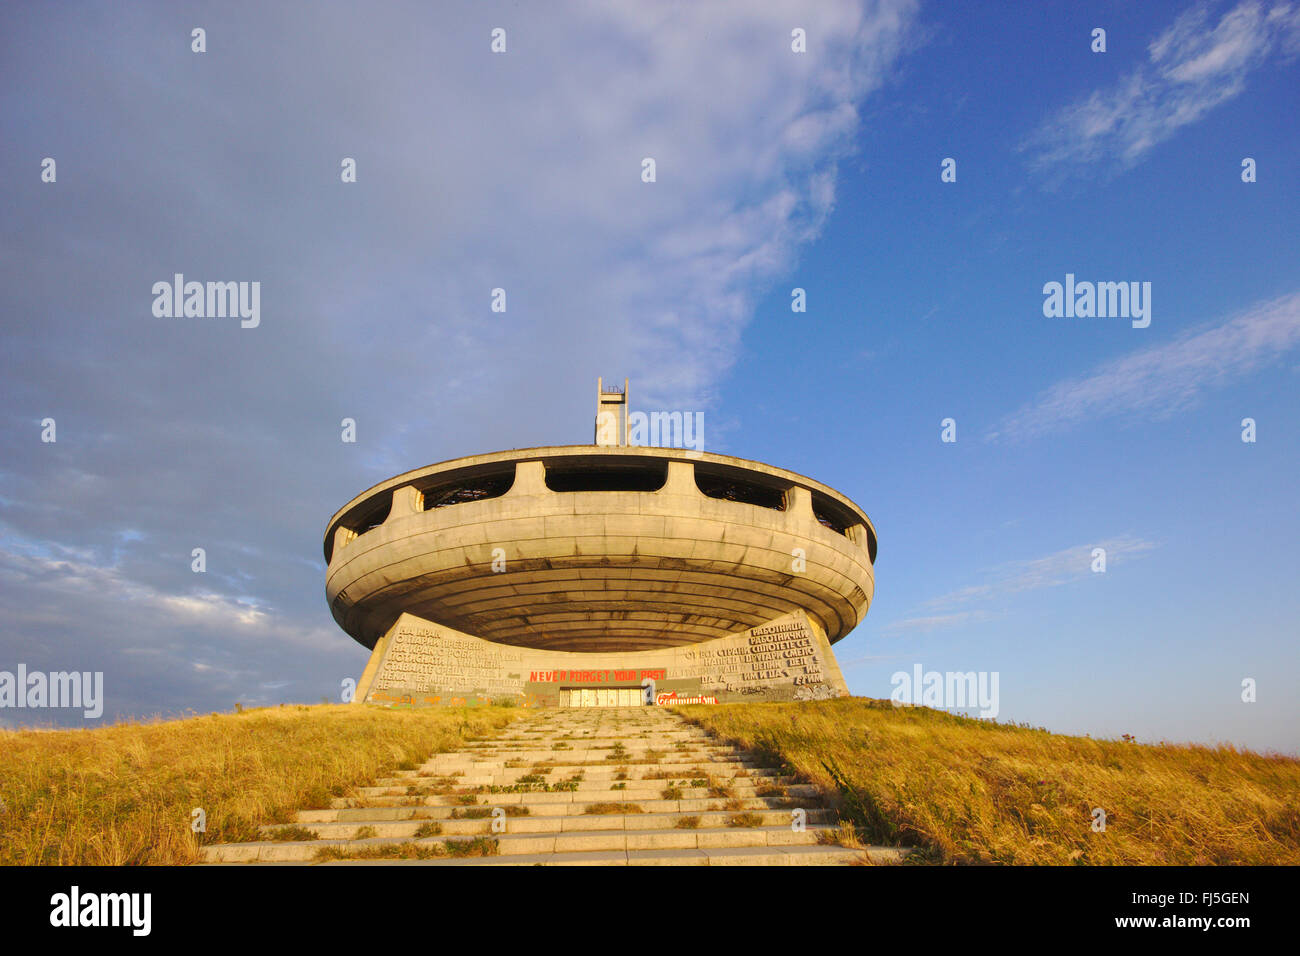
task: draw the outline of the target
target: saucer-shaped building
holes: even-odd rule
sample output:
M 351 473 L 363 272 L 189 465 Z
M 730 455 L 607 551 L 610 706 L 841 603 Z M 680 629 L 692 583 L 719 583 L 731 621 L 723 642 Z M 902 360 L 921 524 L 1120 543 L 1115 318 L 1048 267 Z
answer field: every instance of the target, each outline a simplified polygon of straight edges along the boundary
M 598 385 L 597 445 L 521 449 L 462 458 L 410 471 L 373 486 L 346 504 L 331 518 L 324 541 L 329 606 L 340 627 L 373 652 L 354 699 L 398 705 L 483 702 L 508 698 L 526 706 L 623 705 L 694 700 L 813 699 L 848 694 L 829 647 L 863 621 L 874 592 L 875 529 L 860 507 L 830 487 L 786 469 L 691 449 L 628 445 L 627 390 L 610 392 Z

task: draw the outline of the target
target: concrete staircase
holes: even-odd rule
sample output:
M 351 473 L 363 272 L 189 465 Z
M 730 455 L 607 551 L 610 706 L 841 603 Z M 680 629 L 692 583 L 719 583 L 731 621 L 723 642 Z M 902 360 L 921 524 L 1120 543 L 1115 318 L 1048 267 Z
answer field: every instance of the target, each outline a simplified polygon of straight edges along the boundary
M 887 847 L 851 849 L 833 843 L 836 819 L 812 786 L 800 784 L 747 752 L 722 744 L 670 712 L 657 707 L 553 709 L 519 719 L 494 738 L 473 740 L 460 751 L 435 755 L 418 770 L 399 773 L 356 791 L 358 795 L 334 800 L 332 809 L 299 811 L 292 838 L 204 847 L 204 861 L 212 863 L 261 863 L 410 864 L 444 866 L 521 865 L 831 865 L 898 862 L 905 851 Z M 792 826 L 796 809 L 805 812 L 804 828 Z M 272 836 L 285 827 L 263 827 L 263 836 Z M 350 858 L 322 860 L 322 854 Z

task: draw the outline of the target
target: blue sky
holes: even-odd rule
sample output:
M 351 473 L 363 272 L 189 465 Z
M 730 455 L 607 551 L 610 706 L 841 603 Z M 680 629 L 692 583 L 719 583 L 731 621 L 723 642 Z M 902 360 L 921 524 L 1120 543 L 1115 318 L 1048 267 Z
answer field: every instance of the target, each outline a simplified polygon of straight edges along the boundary
M 366 486 L 419 464 L 501 448 L 588 441 L 595 376 L 633 379 L 633 408 L 704 410 L 706 448 L 792 468 L 842 489 L 870 513 L 880 534 L 876 600 L 866 621 L 835 648 L 853 692 L 885 698 L 894 670 L 998 670 L 1002 718 L 1071 732 L 1300 750 L 1297 461 L 1300 353 L 1299 7 L 1296 3 L 944 5 L 883 2 L 557 6 L 543 14 L 505 4 L 319 5 L 311 18 L 290 5 L 7 8 L 0 16 L 5 347 L 0 428 L 0 669 L 104 669 L 109 718 L 329 697 L 366 659 L 325 608 L 319 537 L 332 510 Z M 152 317 L 150 286 L 173 276 L 262 282 L 262 324 Z M 1043 316 L 1043 285 L 1078 280 L 1151 282 L 1151 322 Z M 358 444 L 338 442 L 341 417 L 358 419 Z M 197 582 L 188 555 L 205 546 L 210 570 Z M 343 156 L 357 158 L 358 183 L 339 182 Z M 489 311 L 491 288 L 507 288 L 507 313 Z M 494 26 L 507 28 L 507 53 L 488 51 Z M 43 417 L 58 421 L 58 443 L 39 442 Z M 807 29 L 808 53 L 790 51 L 791 28 Z M 656 157 L 658 181 L 640 182 L 642 157 Z M 190 52 L 193 26 L 207 29 L 207 53 Z M 39 181 L 43 157 L 57 159 L 57 183 Z M 1108 549 L 1106 574 L 1089 570 L 1096 546 Z M 793 287 L 807 290 L 808 312 L 790 311 Z M 940 442 L 940 420 L 956 420 L 957 442 Z M 957 182 L 940 182 L 943 158 L 956 159 Z M 1241 182 L 1242 158 L 1257 161 L 1257 182 Z M 1241 702 L 1244 678 L 1258 680 L 1258 701 Z M 1244 417 L 1256 419 L 1257 442 L 1240 441 Z M 1106 29 L 1106 53 L 1091 52 L 1093 28 Z
M 856 498 L 872 513 L 881 537 L 876 600 L 866 623 L 837 649 L 854 692 L 885 696 L 891 674 L 920 662 L 931 670 L 1000 670 L 1003 717 L 1074 732 L 1176 740 L 1223 740 L 1296 751 L 1300 602 L 1296 595 L 1298 359 L 1295 348 L 1300 264 L 1295 123 L 1300 96 L 1295 64 L 1264 57 L 1240 78 L 1243 92 L 1129 160 L 1121 143 L 1076 147 L 1050 168 L 1034 169 L 1032 135 L 1076 104 L 1144 75 L 1151 42 L 1177 22 L 1177 10 L 1071 7 L 990 21 L 945 8 L 926 45 L 910 56 L 898 94 L 867 108 L 857 154 L 844 164 L 834 212 L 789 279 L 760 302 L 727 394 L 739 420 L 757 458 L 800 463 Z M 1069 272 L 1082 278 L 1152 281 L 1152 325 L 1141 330 L 1120 319 L 1044 319 L 1042 285 Z M 1042 433 L 1011 442 L 987 437 L 1060 386 L 1070 417 L 1044 419 Z M 1250 317 L 1239 332 L 1178 348 L 1278 299 L 1287 301 L 1278 347 L 1250 348 L 1264 323 Z M 1241 183 L 1240 162 L 1245 155 L 1279 164 L 1269 182 Z M 1120 542 L 1104 576 L 1090 572 L 1091 548 Z M 1240 420 L 1249 415 L 1274 434 L 1242 444 Z M 809 315 L 789 315 L 791 285 L 808 288 Z M 1093 54 L 1084 40 L 1098 24 L 1107 27 L 1108 53 Z M 939 183 L 939 157 L 958 159 L 957 183 Z M 958 423 L 958 443 L 940 444 L 940 420 L 951 415 Z M 1165 92 L 1153 82 L 1151 129 L 1158 129 Z M 1258 679 L 1257 703 L 1240 702 L 1240 681 Z M 1211 98 L 1238 78 L 1226 75 L 1204 92 Z M 949 597 L 971 587 L 988 590 L 965 601 Z M 1235 8 L 1210 7 L 1210 26 Z

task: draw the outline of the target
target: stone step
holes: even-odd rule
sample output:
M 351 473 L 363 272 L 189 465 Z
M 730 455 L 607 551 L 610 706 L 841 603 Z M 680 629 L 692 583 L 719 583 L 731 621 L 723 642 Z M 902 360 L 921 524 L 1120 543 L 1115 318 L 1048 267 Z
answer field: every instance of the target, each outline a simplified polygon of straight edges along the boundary
M 518 738 L 502 737 L 469 742 L 459 748 L 461 752 L 475 752 L 482 749 L 505 748 L 533 748 L 561 743 L 590 748 L 616 749 L 621 745 L 624 749 L 690 745 L 722 746 L 726 743 L 719 738 L 700 733 L 676 733 L 659 730 L 640 733 L 615 731 L 597 734 L 574 734 L 552 733 Z
M 683 791 L 694 790 L 708 791 L 712 787 L 733 791 L 740 796 L 774 788 L 804 787 L 789 777 L 715 777 L 714 782 L 701 786 L 693 781 L 707 779 L 709 774 L 673 774 L 672 777 L 615 779 L 613 775 L 577 780 L 577 791 L 642 791 L 646 793 L 657 793 L 667 787 L 676 787 Z M 519 787 L 521 792 L 546 792 L 543 787 L 574 787 L 572 774 L 541 774 L 542 780 L 532 780 L 533 774 L 516 773 L 512 774 L 494 774 L 489 777 L 477 777 L 482 783 L 473 783 L 471 779 L 458 780 L 450 786 L 423 786 L 419 783 L 410 783 L 403 786 L 381 784 L 375 787 L 355 787 L 360 796 L 429 796 L 438 793 L 480 792 L 490 795 L 496 786 L 499 792 L 511 792 L 512 787 Z M 529 786 L 537 790 L 525 791 Z M 479 786 L 485 790 L 476 791 Z
M 690 776 L 744 777 L 762 774 L 781 775 L 786 772 L 783 768 L 758 762 L 741 764 L 737 762 L 701 759 L 654 763 L 582 763 L 569 761 L 529 762 L 523 766 L 502 762 L 454 768 L 446 767 L 425 767 L 406 773 L 389 773 L 377 779 L 375 785 L 403 786 L 432 779 L 448 782 L 506 774 L 521 776 L 538 773 L 554 776 L 569 777 L 579 773 L 593 777 L 611 777 L 621 773 L 627 777 L 650 779 Z
M 726 743 L 720 739 L 703 735 L 667 735 L 661 732 L 651 732 L 642 734 L 615 732 L 609 734 L 595 735 L 575 735 L 549 734 L 520 739 L 500 738 L 468 743 L 457 748 L 457 752 L 472 753 L 487 749 L 535 749 L 543 746 L 550 747 L 558 743 L 592 749 L 596 748 L 617 749 L 621 743 L 623 749 L 638 748 L 654 748 L 703 745 L 710 746 L 722 746 Z
M 562 777 L 546 777 L 544 783 L 512 783 L 503 778 L 500 784 L 480 784 L 476 787 L 420 787 L 413 784 L 408 787 L 356 787 L 357 796 L 366 797 L 435 796 L 441 795 L 460 796 L 459 791 L 478 793 L 482 796 L 493 796 L 499 793 L 592 792 L 611 792 L 610 787 L 617 783 L 629 784 L 623 790 L 635 790 L 656 793 L 670 786 L 682 791 L 700 791 L 691 796 L 706 796 L 710 787 L 691 786 L 690 782 L 700 777 L 675 777 L 658 780 L 616 780 L 608 777 L 596 780 L 578 780 Z M 714 786 L 735 792 L 738 796 L 772 787 L 780 787 L 791 792 L 807 792 L 816 790 L 806 784 L 789 782 L 779 783 L 745 783 L 749 778 L 742 777 L 718 781 Z M 544 789 L 550 785 L 550 792 Z
M 636 746 L 674 746 L 682 744 L 700 744 L 725 745 L 725 740 L 702 733 L 674 732 L 661 729 L 640 731 L 634 729 L 630 731 L 611 730 L 607 732 L 587 734 L 546 733 L 524 737 L 496 737 L 467 742 L 458 749 L 465 752 L 494 747 L 535 747 L 543 744 L 552 745 L 557 742 L 573 743 L 589 747 L 616 747 L 621 744 L 625 748 Z
M 326 865 L 358 866 L 380 864 L 415 866 L 659 866 L 799 866 L 854 865 L 867 861 L 877 864 L 892 864 L 901 862 L 905 852 L 889 847 L 870 847 L 860 850 L 829 846 L 774 846 L 774 847 L 609 851 L 549 853 L 457 859 L 383 861 L 332 861 Z
M 506 768 L 494 773 L 475 772 L 458 776 L 438 774 L 378 778 L 372 786 L 392 789 L 396 788 L 440 786 L 453 789 L 476 786 L 515 783 L 521 778 L 538 774 L 553 783 L 581 774 L 585 781 L 599 781 L 613 783 L 625 781 L 678 781 L 709 777 L 717 781 L 742 783 L 748 780 L 762 785 L 792 783 L 794 778 L 782 773 L 780 768 L 756 768 L 753 772 L 707 764 L 691 764 L 667 769 L 653 765 L 633 766 L 624 768 L 559 765 L 549 768 Z
M 500 857 L 523 854 L 664 849 L 694 849 L 730 847 L 801 846 L 818 845 L 821 834 L 831 832 L 826 828 L 811 826 L 802 831 L 794 831 L 787 826 L 703 830 L 675 829 L 645 830 L 611 829 L 548 834 L 503 834 L 494 836 Z M 329 839 L 287 842 L 267 841 L 209 846 L 202 849 L 204 859 L 209 862 L 315 861 L 318 850 L 327 846 L 353 850 L 412 842 L 419 844 L 475 839 L 476 837 L 451 835 L 411 841 L 396 837 L 381 837 L 356 840 Z
M 472 808 L 479 810 L 501 806 L 524 806 L 531 816 L 561 816 L 583 814 L 587 806 L 595 803 L 618 802 L 634 803 L 642 808 L 642 813 L 673 812 L 699 813 L 718 812 L 728 813 L 749 811 L 790 813 L 792 807 L 787 807 L 780 798 L 758 798 L 742 800 L 740 810 L 726 810 L 725 805 L 728 801 L 716 798 L 669 801 L 660 799 L 631 801 L 614 799 L 616 792 L 605 799 L 539 803 L 496 801 L 489 800 L 469 805 L 457 802 L 434 805 L 408 806 L 358 806 L 319 810 L 304 810 L 297 813 L 296 822 L 303 825 L 334 822 L 418 821 L 451 819 L 454 811 Z M 822 808 L 818 800 L 806 800 L 802 808 L 809 813 Z
M 703 760 L 744 765 L 760 762 L 759 755 L 740 754 L 720 748 L 689 748 L 664 750 L 660 748 L 638 751 L 628 751 L 618 754 L 612 751 L 577 748 L 545 749 L 468 754 L 435 754 L 423 766 L 441 766 L 453 769 L 465 769 L 479 764 L 492 765 L 513 762 L 529 765 L 565 763 L 581 763 L 585 765 L 616 765 L 624 763 L 684 763 L 693 760 Z M 657 756 L 646 756 L 652 752 Z
M 701 788 L 694 788 L 700 796 L 688 796 L 684 787 L 680 801 L 663 799 L 661 791 L 632 800 L 619 798 L 628 796 L 624 791 L 568 791 L 517 793 L 473 793 L 464 797 L 441 795 L 419 796 L 373 796 L 361 801 L 340 797 L 330 801 L 331 809 L 350 809 L 360 805 L 375 808 L 382 806 L 502 806 L 517 804 L 527 806 L 537 813 L 547 806 L 563 806 L 602 803 L 636 803 L 647 809 L 683 809 L 696 810 L 719 809 L 729 800 L 739 800 L 743 809 L 786 809 L 789 799 L 806 808 L 822 804 L 813 787 L 800 788 L 808 792 L 796 792 L 796 788 L 790 786 L 788 796 L 711 797 Z
M 436 755 L 423 765 L 429 769 L 444 768 L 448 770 L 498 766 L 511 761 L 523 762 L 529 765 L 559 763 L 594 765 L 681 763 L 704 761 L 742 765 L 750 765 L 761 762 L 761 758 L 753 755 L 738 755 L 724 749 L 700 748 L 663 750 L 655 748 L 639 751 L 627 751 L 615 756 L 612 751 L 577 748 L 545 749 L 524 751 L 505 751 L 486 754 L 462 755 Z
M 548 833 L 600 830 L 643 830 L 676 829 L 679 820 L 693 818 L 698 822 L 694 830 L 725 829 L 736 813 L 731 811 L 703 811 L 696 814 L 669 813 L 581 814 L 526 815 L 505 817 L 505 834 Z M 439 823 L 443 835 L 492 835 L 492 817 L 454 818 L 447 816 L 435 820 L 427 819 L 395 820 L 353 818 L 343 821 L 299 821 L 321 839 L 336 840 L 356 840 L 358 833 L 369 829 L 371 837 L 399 837 L 413 839 L 420 828 L 431 822 Z M 791 812 L 783 810 L 750 811 L 762 826 L 790 826 Z M 811 824 L 833 824 L 836 817 L 831 810 L 813 808 L 806 811 L 806 823 Z M 271 825 L 260 828 L 263 836 L 270 837 L 280 826 Z
M 619 752 L 642 753 L 647 751 L 710 750 L 723 751 L 728 746 L 710 738 L 702 738 L 669 742 L 653 737 L 622 739 L 623 748 L 608 744 L 603 744 L 598 741 L 578 738 L 568 739 L 564 738 L 512 743 L 496 743 L 482 747 L 468 748 L 453 752 L 469 756 L 476 756 L 486 754 L 562 751 L 568 749 L 597 752 L 606 754 Z

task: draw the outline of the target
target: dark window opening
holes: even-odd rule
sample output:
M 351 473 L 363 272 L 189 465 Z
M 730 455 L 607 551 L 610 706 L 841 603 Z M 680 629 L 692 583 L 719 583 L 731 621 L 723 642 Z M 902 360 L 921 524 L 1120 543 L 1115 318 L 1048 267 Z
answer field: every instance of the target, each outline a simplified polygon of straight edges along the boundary
M 363 534 L 383 524 L 390 514 L 392 501 L 391 494 L 387 493 L 378 496 L 381 500 L 372 508 L 362 513 L 354 522 L 350 523 L 348 527 L 359 535 Z
M 548 488 L 555 492 L 615 491 L 652 492 L 662 489 L 667 479 L 667 461 L 657 462 L 638 461 L 633 465 L 622 465 L 603 468 L 558 465 L 546 467 L 545 480 Z
M 450 485 L 436 486 L 422 492 L 424 511 L 468 502 L 484 500 L 499 497 L 508 492 L 514 481 L 514 474 L 512 473 L 487 476 L 475 479 L 466 479 Z
M 698 488 L 706 497 L 740 502 L 780 511 L 786 510 L 786 489 L 764 485 L 732 476 L 711 472 L 697 465 L 695 471 L 695 480 Z
M 813 511 L 817 520 L 824 526 L 842 535 L 847 535 L 847 529 L 852 526 L 861 523 L 858 517 L 839 503 L 817 492 L 812 492 L 812 499 Z

